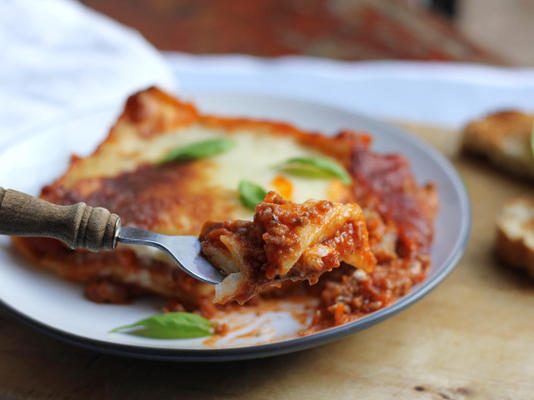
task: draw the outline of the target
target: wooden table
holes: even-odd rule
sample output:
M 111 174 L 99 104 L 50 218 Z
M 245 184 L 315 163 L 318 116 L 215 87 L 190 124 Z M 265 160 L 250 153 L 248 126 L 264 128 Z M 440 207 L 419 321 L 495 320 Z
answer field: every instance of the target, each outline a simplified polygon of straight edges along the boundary
M 458 133 L 425 127 L 404 125 L 438 147 L 453 160 L 465 180 L 473 206 L 473 232 L 466 254 L 456 269 L 446 281 L 421 301 L 391 319 L 337 342 L 297 353 L 265 359 L 227 363 L 197 364 L 157 362 L 129 359 L 95 353 L 58 342 L 28 328 L 0 312 L 0 399 L 156 399 L 163 398 L 186 399 L 273 399 L 410 399 L 532 399 L 534 391 L 534 317 L 534 284 L 523 274 L 506 268 L 495 261 L 492 252 L 494 236 L 494 216 L 506 200 L 523 193 L 533 193 L 532 186 L 496 172 L 483 162 L 461 158 L 456 155 Z

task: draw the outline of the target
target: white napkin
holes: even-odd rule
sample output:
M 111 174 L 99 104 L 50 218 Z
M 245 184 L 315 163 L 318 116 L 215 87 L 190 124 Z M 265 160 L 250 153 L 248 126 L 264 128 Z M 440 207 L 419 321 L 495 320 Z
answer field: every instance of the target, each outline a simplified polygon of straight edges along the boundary
M 460 63 L 419 62 L 411 61 L 382 61 L 348 62 L 296 56 L 268 59 L 238 55 L 217 55 L 199 56 L 182 53 L 168 52 L 166 58 L 180 82 L 180 96 L 191 96 L 204 92 L 240 92 L 298 98 L 345 108 L 381 119 L 411 121 L 457 129 L 470 120 L 489 112 L 501 109 L 514 109 L 534 111 L 534 69 L 522 68 L 506 68 Z
M 0 145 L 23 133 L 58 119 L 105 107 L 119 106 L 130 93 L 154 84 L 171 89 L 175 88 L 175 80 L 166 63 L 155 49 L 137 32 L 91 10 L 75 1 L 65 0 L 0 0 Z

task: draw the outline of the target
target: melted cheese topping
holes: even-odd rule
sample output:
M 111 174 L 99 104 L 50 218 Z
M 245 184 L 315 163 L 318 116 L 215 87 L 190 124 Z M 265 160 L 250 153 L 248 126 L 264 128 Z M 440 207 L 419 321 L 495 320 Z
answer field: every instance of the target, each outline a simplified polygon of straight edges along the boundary
M 259 185 L 268 191 L 278 191 L 274 184 L 275 178 L 282 176 L 291 184 L 292 191 L 291 200 L 297 202 L 303 202 L 309 199 L 338 201 L 345 187 L 336 179 L 298 177 L 281 172 L 276 166 L 293 157 L 308 157 L 322 154 L 313 149 L 305 147 L 292 137 L 240 130 L 228 132 L 220 129 L 213 129 L 200 125 L 193 125 L 158 137 L 148 142 L 144 141 L 142 146 L 134 140 L 128 142 L 128 146 L 120 148 L 122 156 L 130 160 L 134 158 L 138 163 L 145 162 L 156 163 L 170 150 L 196 142 L 221 137 L 230 138 L 236 142 L 236 146 L 227 152 L 207 158 L 210 172 L 206 181 L 198 183 L 206 186 L 225 189 L 233 193 L 238 204 L 231 217 L 241 219 L 252 219 L 254 212 L 239 204 L 239 194 L 237 190 L 240 180 L 246 179 Z M 167 256 L 159 250 L 136 245 L 133 250 L 140 256 L 168 261 Z M 130 169 L 130 164 L 122 164 L 121 172 Z M 108 168 L 106 175 L 118 172 Z
M 304 146 L 291 136 L 274 135 L 269 132 L 238 130 L 228 131 L 224 129 L 211 128 L 201 124 L 193 124 L 186 127 L 160 135 L 156 135 L 148 141 L 123 129 L 118 136 L 128 136 L 127 140 L 121 137 L 115 139 L 121 144 L 119 149 L 112 145 L 102 148 L 98 156 L 84 159 L 80 168 L 76 168 L 66 182 L 67 187 L 80 179 L 94 176 L 109 177 L 133 170 L 143 163 L 158 163 L 170 150 L 196 142 L 219 137 L 232 138 L 238 145 L 230 151 L 208 158 L 213 165 L 211 177 L 207 183 L 231 190 L 236 190 L 241 179 L 246 179 L 258 184 L 268 191 L 277 189 L 272 183 L 275 176 L 282 174 L 275 166 L 293 157 L 307 157 L 322 154 L 318 151 Z M 336 179 L 316 179 L 286 175 L 293 188 L 292 201 L 301 202 L 312 199 L 338 200 L 340 195 L 336 187 Z M 243 211 L 238 217 L 252 216 L 252 212 Z
M 165 138 L 157 139 L 152 141 L 153 146 L 159 148 L 152 151 L 146 149 L 142 155 L 154 162 L 161 158 L 171 149 L 199 141 L 221 137 L 230 138 L 236 142 L 236 147 L 224 153 L 208 158 L 214 164 L 212 177 L 209 183 L 227 189 L 236 190 L 241 180 L 246 179 L 259 185 L 268 191 L 277 189 L 272 183 L 276 176 L 281 174 L 276 166 L 293 157 L 308 157 L 322 154 L 300 144 L 293 137 L 278 136 L 267 133 L 249 132 L 242 130 L 232 131 L 229 135 L 225 130 L 209 129 L 200 125 L 194 125 L 171 134 L 165 134 Z M 310 199 L 318 199 L 337 200 L 328 198 L 333 179 L 314 179 L 285 175 L 293 187 L 292 200 L 296 202 L 303 202 Z M 251 217 L 253 213 L 242 209 L 244 217 Z
M 237 142 L 237 146 L 232 150 L 212 158 L 216 164 L 215 173 L 212 179 L 212 183 L 227 189 L 236 190 L 241 179 L 246 179 L 259 185 L 268 191 L 278 191 L 273 183 L 274 178 L 282 173 L 275 167 L 293 157 L 307 157 L 321 154 L 313 150 L 300 145 L 296 140 L 290 137 L 282 137 L 271 135 L 261 135 L 238 131 L 230 136 Z M 327 198 L 334 192 L 330 189 L 333 179 L 316 179 L 306 178 L 289 175 L 283 175 L 292 183 L 292 201 L 301 202 L 311 199 L 322 199 L 335 200 Z M 242 210 L 242 214 L 236 217 L 251 219 L 253 212 L 248 210 Z

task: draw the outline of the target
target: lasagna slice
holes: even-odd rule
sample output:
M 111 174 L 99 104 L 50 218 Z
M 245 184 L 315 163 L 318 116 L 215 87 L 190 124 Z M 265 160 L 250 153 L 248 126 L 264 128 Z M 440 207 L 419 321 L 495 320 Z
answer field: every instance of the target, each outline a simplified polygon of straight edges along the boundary
M 191 104 L 180 100 L 156 88 L 150 88 L 134 94 L 127 100 L 123 112 L 93 153 L 73 157 L 64 174 L 42 189 L 40 197 L 57 204 L 68 205 L 82 201 L 92 206 L 102 206 L 119 215 L 123 224 L 169 235 L 192 235 L 212 238 L 214 247 L 219 246 L 220 260 L 229 260 L 229 249 L 246 249 L 244 263 L 250 263 L 256 252 L 265 259 L 256 269 L 264 274 L 264 280 L 275 280 L 284 275 L 292 279 L 303 278 L 300 282 L 284 281 L 280 288 L 261 291 L 254 301 L 270 297 L 289 299 L 293 294 L 315 297 L 318 303 L 311 329 L 320 329 L 349 321 L 390 304 L 423 279 L 430 265 L 430 248 L 433 236 L 433 223 L 438 207 L 438 195 L 433 183 L 420 184 L 416 181 L 408 160 L 400 154 L 382 154 L 372 150 L 372 138 L 367 134 L 344 131 L 332 136 L 301 130 L 284 123 L 203 114 Z M 96 253 L 70 249 L 55 239 L 21 237 L 12 239 L 17 249 L 37 267 L 45 269 L 66 279 L 85 284 L 85 295 L 94 302 L 126 303 L 139 294 L 150 293 L 167 298 L 173 309 L 201 312 L 205 316 L 232 306 L 214 305 L 214 287 L 189 277 L 162 253 L 150 248 L 121 245 L 113 251 Z M 287 174 L 273 167 L 294 158 L 312 158 L 319 156 L 328 157 L 340 164 L 353 179 L 350 185 L 334 177 L 315 179 Z M 278 213 L 299 214 L 308 207 L 312 213 L 322 202 L 305 203 L 309 199 L 326 200 L 340 214 L 327 213 L 329 223 L 315 223 L 300 227 L 287 236 L 273 229 L 278 225 L 291 228 L 291 223 L 269 224 L 269 212 L 280 220 Z M 232 150 L 205 158 L 161 163 L 170 152 L 200 142 L 227 138 L 235 143 Z M 275 191 L 294 204 L 271 198 L 268 206 L 256 215 L 241 203 L 238 187 L 241 180 L 250 180 L 267 191 Z M 351 236 L 350 229 L 363 226 L 357 218 L 343 222 L 343 211 L 358 210 L 353 204 L 358 204 L 364 213 L 369 245 L 377 263 L 371 272 L 366 272 L 362 248 L 349 248 L 364 236 Z M 263 234 L 254 236 L 263 244 L 256 246 L 237 241 L 242 234 L 263 229 Z M 227 247 L 217 241 L 217 231 L 222 234 L 239 245 Z M 335 255 L 341 266 L 323 274 L 316 285 L 308 286 L 306 279 L 313 281 L 322 272 L 338 264 Z M 298 250 L 295 254 L 284 253 L 284 243 L 294 243 Z M 249 221 L 205 225 L 207 221 L 236 221 Z M 227 270 L 237 274 L 241 270 L 228 262 Z M 267 263 L 267 254 L 275 261 Z
M 302 202 L 310 198 L 342 202 L 352 200 L 351 188 L 337 179 L 312 179 L 284 175 L 271 167 L 294 157 L 310 157 L 321 155 L 335 159 L 343 165 L 349 163 L 352 137 L 329 137 L 299 130 L 284 123 L 235 118 L 217 117 L 200 113 L 192 104 L 181 101 L 155 87 L 133 94 L 127 101 L 124 110 L 109 132 L 92 154 L 72 157 L 70 164 L 63 175 L 42 189 L 40 197 L 55 204 L 68 205 L 82 201 L 92 206 L 102 206 L 119 215 L 123 226 L 130 226 L 170 235 L 199 235 L 205 222 L 252 218 L 253 213 L 241 203 L 238 191 L 239 182 L 244 179 L 253 181 L 267 190 L 275 190 L 293 201 Z M 16 247 L 35 265 L 48 270 L 66 279 L 84 283 L 86 296 L 95 302 L 125 303 L 138 294 L 148 292 L 175 299 L 189 309 L 197 309 L 212 304 L 214 287 L 196 280 L 183 273 L 159 250 L 139 246 L 120 245 L 114 251 L 97 253 L 70 249 L 55 239 L 21 237 L 13 239 Z M 169 152 L 197 142 L 223 138 L 235 142 L 233 150 L 206 158 L 160 163 Z
M 367 230 L 362 211 L 357 204 L 342 204 L 324 200 L 309 200 L 301 204 L 294 203 L 286 200 L 274 192 L 269 192 L 263 202 L 257 204 L 253 221 L 238 220 L 223 222 L 209 222 L 204 225 L 200 238 L 203 254 L 212 264 L 229 274 L 215 289 L 215 303 L 226 303 L 234 299 L 242 304 L 266 287 L 275 284 L 281 280 L 305 280 L 314 285 L 322 274 L 340 266 L 344 262 L 370 273 L 375 263 L 375 259 L 369 247 Z

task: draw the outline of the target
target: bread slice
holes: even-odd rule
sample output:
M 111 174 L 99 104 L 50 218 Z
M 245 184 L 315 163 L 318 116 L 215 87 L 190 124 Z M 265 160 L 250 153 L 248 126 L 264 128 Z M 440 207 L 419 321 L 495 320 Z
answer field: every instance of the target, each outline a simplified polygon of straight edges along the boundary
M 532 153 L 530 141 L 534 122 L 534 115 L 515 111 L 501 111 L 469 123 L 463 130 L 463 150 L 486 157 L 497 166 L 519 176 L 534 177 L 534 157 Z
M 528 272 L 530 276 L 534 277 L 534 197 L 521 197 L 508 202 L 503 208 L 497 219 L 497 235 L 496 248 L 498 256 L 509 265 L 518 268 L 524 269 Z

